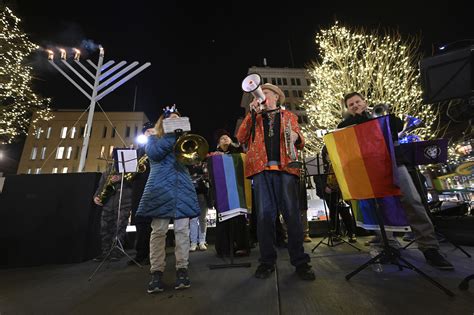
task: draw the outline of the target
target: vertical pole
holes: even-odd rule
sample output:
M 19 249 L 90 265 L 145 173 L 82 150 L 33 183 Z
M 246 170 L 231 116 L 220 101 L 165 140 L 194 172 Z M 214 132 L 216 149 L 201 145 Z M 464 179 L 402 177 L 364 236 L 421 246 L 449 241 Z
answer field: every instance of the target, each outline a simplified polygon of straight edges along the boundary
M 103 62 L 104 56 L 104 52 L 102 47 L 100 47 L 99 62 L 98 60 L 97 71 L 95 77 L 91 100 L 89 108 L 87 123 L 87 128 L 85 132 L 84 139 L 81 151 L 80 160 L 78 170 L 78 172 L 83 172 L 85 167 L 85 162 L 88 149 L 90 135 L 95 107 L 97 92 L 97 88 L 99 84 L 99 78 L 101 74 L 101 70 Z

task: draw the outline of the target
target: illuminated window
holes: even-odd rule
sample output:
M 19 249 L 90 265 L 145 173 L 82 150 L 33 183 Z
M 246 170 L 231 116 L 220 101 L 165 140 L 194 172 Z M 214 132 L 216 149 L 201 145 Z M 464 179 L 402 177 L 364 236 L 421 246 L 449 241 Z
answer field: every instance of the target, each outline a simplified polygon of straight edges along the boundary
M 40 174 L 41 172 L 41 168 L 36 168 L 35 170 L 35 174 Z
M 27 174 L 31 174 L 31 170 L 32 172 L 31 168 L 28 168 L 27 173 Z
M 56 153 L 56 159 L 63 159 L 63 158 L 65 147 L 61 146 L 62 147 L 58 147 Z
M 62 127 L 61 130 L 60 137 L 61 139 L 65 139 L 67 136 L 67 132 L 68 128 L 66 127 Z
M 72 146 L 69 146 L 66 151 L 66 159 L 71 159 L 72 153 Z
M 41 150 L 41 160 L 44 160 L 45 159 L 46 151 L 46 146 L 43 146 Z
M 35 139 L 36 137 L 36 139 L 40 139 L 41 135 L 43 131 L 44 130 L 40 127 L 38 127 L 36 131 Z
M 72 127 L 70 133 L 70 138 L 73 139 L 74 139 L 77 131 L 76 127 Z
M 110 146 L 109 151 L 109 157 L 112 157 L 113 152 L 114 148 L 114 146 Z
M 101 147 L 100 153 L 100 157 L 103 158 L 105 157 L 105 147 L 103 144 Z
M 37 147 L 33 147 L 31 153 L 30 158 L 31 160 L 35 160 L 37 156 Z
M 52 173 L 57 173 L 58 172 L 58 168 L 56 167 L 55 166 L 52 170 Z
M 68 167 L 63 167 L 62 172 L 63 173 L 67 173 L 68 171 Z
M 52 127 L 48 127 L 46 135 L 46 139 L 49 139 L 51 135 L 52 129 Z

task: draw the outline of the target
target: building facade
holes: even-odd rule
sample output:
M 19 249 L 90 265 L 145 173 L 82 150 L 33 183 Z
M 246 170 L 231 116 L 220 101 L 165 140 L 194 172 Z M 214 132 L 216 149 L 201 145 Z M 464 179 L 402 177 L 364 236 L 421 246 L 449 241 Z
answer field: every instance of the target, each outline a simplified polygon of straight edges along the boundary
M 21 157 L 17 173 L 23 174 L 68 173 L 77 172 L 79 164 L 82 145 L 86 128 L 87 115 L 82 111 L 56 111 L 52 120 L 40 123 L 35 126 L 30 126 Z M 141 133 L 143 124 L 149 120 L 143 112 L 109 112 L 105 114 L 97 111 L 94 115 L 84 172 L 101 172 L 105 170 L 111 159 L 113 148 L 137 147 L 136 137 Z

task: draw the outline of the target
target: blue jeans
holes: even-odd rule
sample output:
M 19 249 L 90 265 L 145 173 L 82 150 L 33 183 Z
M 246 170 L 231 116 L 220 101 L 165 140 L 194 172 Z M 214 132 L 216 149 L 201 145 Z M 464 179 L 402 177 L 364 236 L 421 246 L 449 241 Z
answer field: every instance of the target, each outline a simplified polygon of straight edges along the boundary
M 207 222 L 206 218 L 208 210 L 206 198 L 204 194 L 197 194 L 198 200 L 201 210 L 200 216 L 194 218 L 190 220 L 190 238 L 191 244 L 205 243 L 206 241 Z
M 282 214 L 287 227 L 288 237 L 288 250 L 290 257 L 291 265 L 296 266 L 310 262 L 310 256 L 304 252 L 303 241 L 303 233 L 298 196 L 298 177 L 284 172 L 276 171 L 264 171 L 253 176 L 253 180 L 255 196 L 255 202 L 257 213 L 257 233 L 260 251 L 260 262 L 266 264 L 272 265 L 276 263 L 277 254 L 275 248 L 275 222 L 279 209 Z

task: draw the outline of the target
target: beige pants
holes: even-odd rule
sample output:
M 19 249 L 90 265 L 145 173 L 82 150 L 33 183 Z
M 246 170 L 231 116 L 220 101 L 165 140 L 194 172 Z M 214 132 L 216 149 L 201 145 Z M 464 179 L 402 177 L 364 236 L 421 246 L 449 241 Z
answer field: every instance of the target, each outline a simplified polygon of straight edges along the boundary
M 166 254 L 165 248 L 166 244 L 166 236 L 170 219 L 166 219 L 154 218 L 151 224 L 152 230 L 150 238 L 150 262 L 151 266 L 150 271 L 152 273 L 156 271 L 164 272 L 166 264 L 165 260 Z M 189 241 L 189 218 L 184 218 L 182 219 L 174 220 L 175 247 L 176 265 L 176 269 L 188 267 L 189 249 L 190 244 Z

